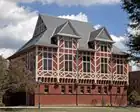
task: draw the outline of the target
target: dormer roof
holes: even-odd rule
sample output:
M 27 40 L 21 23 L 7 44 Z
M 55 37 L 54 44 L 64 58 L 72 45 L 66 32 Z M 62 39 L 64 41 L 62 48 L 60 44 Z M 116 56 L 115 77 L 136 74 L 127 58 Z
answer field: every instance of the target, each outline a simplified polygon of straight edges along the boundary
M 103 27 L 99 29 L 91 32 L 90 35 L 89 42 L 95 41 L 95 40 L 99 41 L 110 42 L 114 43 L 114 42 L 108 32 L 105 27 Z
M 79 34 L 69 20 L 67 21 L 63 24 L 62 24 L 55 29 L 54 35 L 59 35 L 72 37 L 79 38 L 81 38 L 80 34 Z

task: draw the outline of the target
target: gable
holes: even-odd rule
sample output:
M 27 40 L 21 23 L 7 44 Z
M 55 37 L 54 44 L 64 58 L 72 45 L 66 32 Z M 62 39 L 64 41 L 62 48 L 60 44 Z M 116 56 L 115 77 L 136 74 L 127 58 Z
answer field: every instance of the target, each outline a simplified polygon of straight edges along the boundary
M 104 40 L 105 42 L 105 40 L 109 41 L 113 41 L 106 29 L 104 28 L 99 34 L 96 39 L 99 40 Z
M 64 26 L 59 33 L 72 35 L 79 36 L 79 35 L 69 21 L 64 25 Z
M 39 15 L 36 26 L 34 31 L 33 38 L 36 37 L 41 34 L 45 31 L 47 30 L 47 28 L 42 19 L 40 16 L 41 15 Z
M 102 30 L 102 28 L 99 29 L 91 32 L 90 35 L 89 42 L 92 41 L 94 41 L 99 34 Z

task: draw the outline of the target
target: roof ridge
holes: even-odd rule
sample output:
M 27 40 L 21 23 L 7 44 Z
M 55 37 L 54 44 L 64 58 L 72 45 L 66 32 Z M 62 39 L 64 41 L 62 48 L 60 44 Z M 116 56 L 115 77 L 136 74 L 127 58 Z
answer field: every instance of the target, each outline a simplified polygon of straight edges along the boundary
M 44 13 L 43 15 L 43 13 L 39 13 L 39 15 L 44 16 L 49 16 L 54 18 L 67 20 L 75 21 L 83 23 L 87 23 L 91 25 L 91 23 L 89 22 L 77 20 L 72 19 L 64 18 L 58 16 L 50 15 Z

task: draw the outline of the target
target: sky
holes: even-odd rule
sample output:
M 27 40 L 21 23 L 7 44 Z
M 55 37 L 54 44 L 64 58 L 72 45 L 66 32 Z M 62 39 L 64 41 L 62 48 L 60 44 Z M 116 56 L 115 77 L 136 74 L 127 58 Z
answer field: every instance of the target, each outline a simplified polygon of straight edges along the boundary
M 123 50 L 126 50 L 126 47 L 124 45 L 127 39 L 126 35 L 127 33 L 127 25 L 129 22 L 128 17 L 125 11 L 121 8 L 121 4 L 120 0 L 0 0 L 0 55 L 2 55 L 6 58 L 13 54 L 17 50 L 31 38 L 32 38 L 33 32 L 34 31 L 37 19 L 39 13 L 48 14 L 48 15 L 57 16 L 62 18 L 66 18 L 78 20 L 91 23 L 93 27 L 97 29 L 104 26 L 106 27 L 112 38 L 116 43 L 114 44 L 118 47 Z

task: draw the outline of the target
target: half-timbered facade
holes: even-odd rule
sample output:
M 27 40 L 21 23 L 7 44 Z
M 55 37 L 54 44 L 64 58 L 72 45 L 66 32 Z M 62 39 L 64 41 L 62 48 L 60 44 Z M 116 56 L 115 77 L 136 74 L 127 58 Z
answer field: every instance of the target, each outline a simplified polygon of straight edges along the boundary
M 34 98 L 34 105 L 38 105 L 39 103 L 42 105 L 80 105 L 103 106 L 123 106 L 127 105 L 127 93 L 128 77 L 129 67 L 126 58 L 126 54 L 114 46 L 114 41 L 113 41 L 105 27 L 95 30 L 91 24 L 84 22 L 53 17 L 46 15 L 39 15 L 35 30 L 32 38 L 20 49 L 13 55 L 8 59 L 24 58 L 27 64 L 27 68 L 33 71 L 37 81 L 40 85 L 35 93 Z

